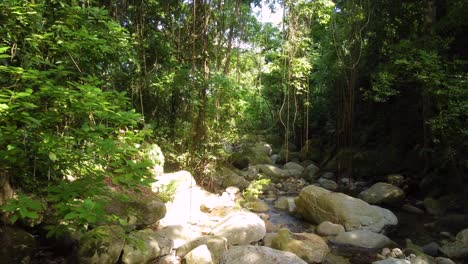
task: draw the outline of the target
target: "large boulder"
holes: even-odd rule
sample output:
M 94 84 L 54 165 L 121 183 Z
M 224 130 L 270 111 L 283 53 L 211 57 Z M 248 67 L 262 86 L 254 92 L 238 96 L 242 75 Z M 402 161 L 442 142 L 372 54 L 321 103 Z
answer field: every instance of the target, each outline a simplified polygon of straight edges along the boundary
M 165 237 L 150 229 L 144 229 L 146 230 L 141 230 L 130 233 L 129 238 L 130 243 L 127 243 L 124 247 L 122 257 L 122 264 L 131 264 L 148 263 L 153 260 L 160 256 L 166 255 L 170 253 L 173 246 L 173 241 Z
M 301 176 L 302 172 L 301 170 L 293 169 L 282 169 L 277 167 L 273 165 L 266 164 L 262 164 L 257 166 L 258 170 L 263 173 L 274 181 L 280 181 L 283 179 L 290 177 L 297 177 Z
M 245 189 L 249 186 L 249 182 L 239 175 L 232 170 L 226 167 L 222 167 L 217 170 L 218 177 L 222 179 L 222 187 L 225 188 L 232 186 L 235 186 L 241 189 L 241 190 Z
M 228 240 L 229 244 L 236 245 L 242 245 L 249 244 L 261 240 L 265 236 L 266 230 L 264 221 L 257 215 L 253 213 L 245 212 L 235 213 L 227 216 L 213 228 L 211 232 L 216 236 L 223 237 Z
M 13 227 L 0 225 L 0 264 L 19 263 L 30 263 L 31 261 L 37 246 L 37 243 L 33 235 L 21 229 Z
M 303 174 L 303 178 L 309 181 L 313 181 L 317 180 L 320 176 L 318 173 L 320 169 L 319 168 L 319 167 L 314 164 L 309 164 L 305 169 Z
M 361 192 L 358 197 L 368 203 L 373 204 L 381 204 L 394 205 L 400 203 L 404 200 L 405 196 L 404 191 L 400 188 L 388 183 L 380 182 L 373 185 L 367 190 Z
M 319 236 L 314 234 L 308 233 L 299 233 L 295 234 L 291 233 L 288 229 L 282 227 L 275 236 L 273 236 L 271 241 L 272 247 L 279 250 L 283 250 L 291 252 L 295 254 L 308 263 L 322 263 L 325 258 L 330 251 L 328 246 L 326 242 Z
M 306 262 L 293 253 L 284 251 L 277 250 L 267 247 L 246 245 L 248 246 L 236 246 L 231 248 L 224 253 L 220 264 L 240 264 L 238 263 L 247 264 L 306 264 Z
M 156 177 L 156 181 L 152 185 L 152 190 L 157 193 L 165 189 L 169 186 L 174 189 L 174 192 L 178 192 L 187 190 L 194 186 L 196 186 L 196 182 L 190 172 L 186 171 L 180 171 L 172 173 L 167 173 Z
M 271 154 L 272 150 L 270 145 L 266 143 L 262 142 L 257 142 L 254 146 L 250 147 L 244 147 L 239 151 L 232 154 L 230 159 L 232 164 L 237 168 L 241 170 L 247 168 L 249 164 L 271 164 L 272 162 L 269 156 Z
M 398 221 L 396 217 L 391 211 L 377 206 L 373 206 L 359 199 L 340 193 L 332 192 L 317 186 L 311 185 L 302 189 L 296 200 L 297 211 L 304 216 L 304 218 L 316 224 L 320 224 L 324 221 L 329 221 L 334 223 L 343 225 L 347 231 L 360 229 L 369 230 L 375 232 L 382 232 L 385 227 L 397 225 Z
M 300 171 L 300 174 L 302 174 L 302 172 L 303 172 L 305 168 L 301 165 L 297 163 L 293 162 L 289 162 L 283 165 L 283 169 L 288 170 L 295 170 Z
M 78 262 L 85 264 L 114 264 L 118 261 L 125 244 L 125 232 L 123 228 L 119 226 L 102 226 L 96 228 L 85 234 L 83 236 L 80 240 L 78 254 Z
M 353 230 L 355 231 L 343 232 L 339 233 L 336 237 L 331 238 L 330 241 L 334 244 L 340 247 L 354 248 L 360 250 L 366 251 L 373 250 L 379 250 L 383 248 L 388 247 L 395 244 L 394 242 L 384 235 L 380 234 L 367 230 Z
M 118 194 L 114 195 L 111 202 L 106 205 L 105 209 L 108 214 L 114 214 L 128 221 L 132 225 L 140 227 L 147 227 L 156 223 L 165 216 L 166 212 L 165 204 L 159 199 L 158 195 L 149 191 L 150 192 L 132 193 L 127 193 L 128 199 L 122 199 Z
M 458 233 L 456 237 L 456 241 L 451 243 L 448 243 L 442 246 L 440 250 L 446 255 L 450 258 L 463 258 L 468 256 L 468 229 L 464 229 Z

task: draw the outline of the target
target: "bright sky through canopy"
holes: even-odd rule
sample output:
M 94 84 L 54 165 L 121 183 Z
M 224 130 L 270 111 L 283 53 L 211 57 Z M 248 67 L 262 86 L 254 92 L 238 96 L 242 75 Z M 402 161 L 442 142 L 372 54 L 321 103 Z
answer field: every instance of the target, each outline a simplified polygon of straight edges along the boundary
M 263 6 L 261 7 L 253 7 L 252 9 L 255 14 L 256 14 L 257 20 L 263 23 L 267 23 L 269 22 L 273 24 L 273 25 L 280 26 L 282 21 L 283 10 L 282 6 L 278 4 L 274 4 L 274 14 L 271 10 L 268 4 L 264 1 L 262 1 L 261 5 Z

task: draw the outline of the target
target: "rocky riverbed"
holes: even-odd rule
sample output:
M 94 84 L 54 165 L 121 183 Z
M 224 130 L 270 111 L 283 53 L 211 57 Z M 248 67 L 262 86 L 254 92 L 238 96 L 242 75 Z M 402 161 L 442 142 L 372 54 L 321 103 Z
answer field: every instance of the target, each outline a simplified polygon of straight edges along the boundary
M 463 214 L 450 214 L 444 203 L 429 197 L 421 201 L 408 196 L 404 190 L 405 176 L 400 174 L 389 174 L 382 182 L 351 181 L 336 176 L 333 172 L 322 169 L 311 160 L 288 161 L 292 157 L 300 157 L 301 153 L 290 153 L 289 159 L 282 152 L 275 156 L 267 143 L 258 142 L 238 160 L 231 161 L 237 168 L 228 165 L 216 168 L 211 172 L 219 192 L 209 192 L 200 187 L 189 172 L 183 171 L 158 175 L 151 192 L 124 202 L 115 201 L 107 210 L 128 219 L 133 229 L 125 230 L 119 226 L 99 226 L 84 234 L 73 234 L 53 245 L 46 241 L 41 242 L 25 230 L 9 227 L 0 227 L 0 241 L 2 245 L 2 255 L 10 259 L 0 259 L 0 263 L 105 263 L 214 264 L 243 263 L 247 264 L 302 263 L 326 263 L 331 264 L 360 263 L 390 264 L 407 263 L 433 263 L 437 264 L 466 263 L 468 254 L 468 222 Z M 155 195 L 168 187 L 173 186 L 173 200 L 164 204 Z M 258 197 L 252 194 L 251 184 L 260 179 L 269 179 L 270 183 L 262 187 Z M 274 162 L 279 160 L 284 161 L 280 166 Z

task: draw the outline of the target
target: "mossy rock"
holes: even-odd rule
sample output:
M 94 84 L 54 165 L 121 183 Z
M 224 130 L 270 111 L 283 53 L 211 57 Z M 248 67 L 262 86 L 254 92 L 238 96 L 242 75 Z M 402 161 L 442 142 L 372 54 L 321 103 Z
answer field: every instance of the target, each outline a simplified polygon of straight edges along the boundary
M 255 151 L 251 148 L 248 148 L 240 152 L 237 152 L 232 154 L 230 160 L 233 165 L 234 166 L 239 169 L 247 169 L 249 164 L 272 164 L 272 162 L 268 155 L 267 155 L 261 151 Z

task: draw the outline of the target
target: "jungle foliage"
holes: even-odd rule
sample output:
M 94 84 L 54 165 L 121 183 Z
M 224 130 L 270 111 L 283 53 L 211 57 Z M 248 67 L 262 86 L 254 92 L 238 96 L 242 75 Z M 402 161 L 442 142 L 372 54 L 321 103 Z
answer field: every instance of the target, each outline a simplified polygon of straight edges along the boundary
M 228 155 L 226 146 L 241 141 L 245 134 L 273 134 L 281 138 L 284 144 L 291 142 L 302 147 L 309 138 L 320 138 L 318 146 L 323 154 L 319 161 L 324 165 L 335 157 L 339 174 L 351 177 L 377 177 L 381 174 L 408 170 L 421 175 L 431 172 L 453 173 L 462 181 L 467 168 L 466 159 L 468 129 L 467 22 L 464 16 L 468 8 L 466 1 L 325 0 L 267 1 L 252 0 L 134 1 L 95 0 L 91 1 L 3 0 L 0 6 L 0 177 L 7 177 L 20 196 L 2 208 L 13 222 L 20 220 L 32 225 L 48 211 L 58 222 L 80 229 L 101 221 L 120 221 L 114 217 L 104 217 L 103 204 L 108 200 L 106 181 L 136 191 L 154 181 L 149 169 L 156 164 L 162 165 L 159 154 L 155 159 L 148 145 L 156 142 L 163 150 L 167 170 L 181 168 L 190 169 L 201 182 L 211 164 L 224 160 Z M 281 26 L 259 22 L 253 8 L 261 5 L 279 9 L 283 18 Z M 414 156 L 421 166 L 405 166 L 410 156 Z

